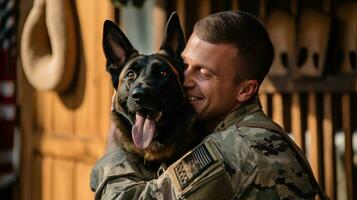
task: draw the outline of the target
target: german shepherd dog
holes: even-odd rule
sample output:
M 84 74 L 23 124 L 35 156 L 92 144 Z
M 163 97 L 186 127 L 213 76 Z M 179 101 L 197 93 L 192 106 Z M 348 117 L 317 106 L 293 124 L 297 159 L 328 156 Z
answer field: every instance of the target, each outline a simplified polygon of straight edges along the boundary
M 116 90 L 113 105 L 112 117 L 121 134 L 120 141 L 122 147 L 127 151 L 138 155 L 142 157 L 147 161 L 174 161 L 201 141 L 203 137 L 198 130 L 195 120 L 195 113 L 192 107 L 186 98 L 182 85 L 183 79 L 184 64 L 180 55 L 184 48 L 185 44 L 184 37 L 177 14 L 173 13 L 170 17 L 166 25 L 164 39 L 158 52 L 150 55 L 144 55 L 139 53 L 131 44 L 124 34 L 116 24 L 108 20 L 104 22 L 103 45 L 104 52 L 107 60 L 106 70 L 110 73 L 113 85 Z

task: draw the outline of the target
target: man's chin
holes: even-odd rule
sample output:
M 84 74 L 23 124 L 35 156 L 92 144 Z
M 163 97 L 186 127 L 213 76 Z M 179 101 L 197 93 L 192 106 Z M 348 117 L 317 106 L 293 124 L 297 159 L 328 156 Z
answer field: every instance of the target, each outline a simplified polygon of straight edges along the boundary
M 191 104 L 196 113 L 196 115 L 197 119 L 200 114 L 201 112 L 202 114 L 202 110 L 201 107 L 197 104 Z

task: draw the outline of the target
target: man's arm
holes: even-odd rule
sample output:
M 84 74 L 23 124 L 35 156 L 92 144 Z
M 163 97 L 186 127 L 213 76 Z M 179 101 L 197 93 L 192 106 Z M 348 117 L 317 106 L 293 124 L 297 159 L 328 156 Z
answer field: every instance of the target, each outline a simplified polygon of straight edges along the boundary
M 188 153 L 172 165 L 156 179 L 153 179 L 154 173 L 145 168 L 136 160 L 131 158 L 126 152 L 119 148 L 109 153 L 98 162 L 92 172 L 91 179 L 91 189 L 97 193 L 95 199 L 162 199 L 166 200 L 183 198 L 188 199 L 231 199 L 234 195 L 234 191 L 231 183 L 230 176 L 227 172 L 223 160 L 214 144 L 206 141 Z
M 114 150 L 107 153 L 103 158 L 98 161 L 92 171 L 90 185 L 91 183 L 91 188 L 95 193 L 95 199 L 111 200 L 116 199 L 159 199 L 165 197 L 165 199 L 176 199 L 174 198 L 166 198 L 173 194 L 172 188 L 166 186 L 169 179 L 166 175 L 162 175 L 158 179 L 154 179 L 156 176 L 156 170 L 149 169 L 142 164 L 142 161 L 135 156 L 128 153 L 119 147 Z

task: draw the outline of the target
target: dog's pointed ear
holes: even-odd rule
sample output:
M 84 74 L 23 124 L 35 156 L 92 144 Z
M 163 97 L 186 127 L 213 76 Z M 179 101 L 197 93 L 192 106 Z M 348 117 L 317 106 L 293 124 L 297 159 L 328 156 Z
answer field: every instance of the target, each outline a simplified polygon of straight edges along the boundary
M 106 69 L 111 75 L 114 88 L 117 88 L 118 84 L 119 75 L 124 65 L 131 56 L 138 53 L 137 51 L 131 44 L 125 35 L 115 23 L 111 21 L 107 20 L 104 22 L 103 35 L 103 39 L 102 44 L 105 56 L 107 60 Z
M 176 61 L 180 62 L 182 61 L 181 54 L 181 53 L 185 47 L 185 40 L 183 32 L 180 24 L 178 15 L 174 11 L 169 18 L 169 19 L 166 25 L 164 37 L 163 41 L 161 45 L 160 49 L 163 50 L 167 51 Z

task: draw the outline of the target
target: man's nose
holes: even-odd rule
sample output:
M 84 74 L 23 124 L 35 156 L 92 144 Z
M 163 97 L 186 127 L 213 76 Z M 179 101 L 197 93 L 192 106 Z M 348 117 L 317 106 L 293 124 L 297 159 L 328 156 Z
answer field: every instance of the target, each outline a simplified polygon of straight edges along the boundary
M 183 87 L 186 88 L 194 87 L 195 83 L 193 77 L 193 73 L 191 68 L 189 67 L 188 66 L 184 72 L 184 78 Z

